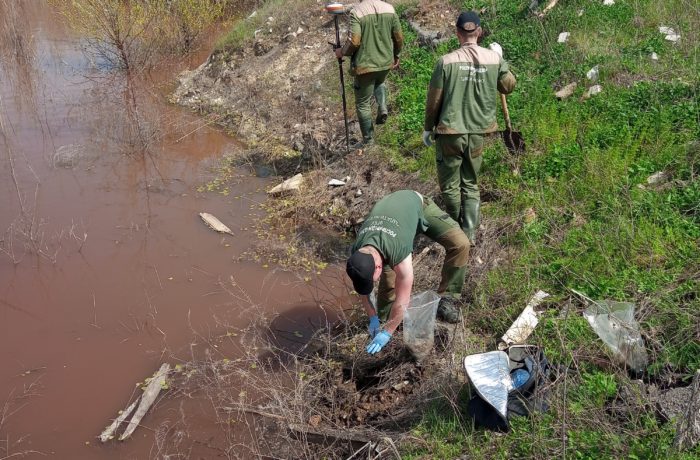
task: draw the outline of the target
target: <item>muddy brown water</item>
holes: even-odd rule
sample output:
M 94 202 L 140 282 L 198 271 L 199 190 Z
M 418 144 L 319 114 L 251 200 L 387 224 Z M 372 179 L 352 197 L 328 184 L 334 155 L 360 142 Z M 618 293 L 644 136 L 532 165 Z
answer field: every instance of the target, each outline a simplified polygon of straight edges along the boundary
M 85 42 L 68 31 L 59 16 L 42 1 L 18 1 L 15 20 L 29 58 L 15 61 L 4 56 L 0 70 L 0 234 L 0 458 L 27 452 L 27 458 L 149 458 L 157 455 L 153 431 L 169 412 L 158 410 L 148 416 L 131 441 L 102 446 L 95 438 L 133 395 L 135 383 L 151 375 L 164 362 L 178 363 L 192 356 L 191 344 L 252 322 L 250 305 L 259 305 L 269 315 L 282 314 L 277 324 L 282 338 L 297 337 L 284 328 L 306 331 L 328 320 L 328 310 L 317 309 L 320 295 L 299 276 L 235 258 L 251 246 L 254 237 L 244 230 L 262 215 L 255 205 L 263 201 L 269 183 L 246 170 L 236 171 L 229 194 L 197 193 L 197 186 L 212 178 L 211 167 L 222 154 L 239 152 L 244 146 L 165 100 L 177 71 L 197 65 L 207 56 L 201 52 L 169 68 L 153 72 L 150 79 L 133 83 L 134 107 L 124 78 L 84 53 Z M 188 424 L 191 437 L 213 443 L 217 428 L 201 404 L 190 404 Z M 235 232 L 235 237 L 220 235 L 205 227 L 197 215 L 202 210 L 216 215 Z M 221 455 L 221 451 L 203 449 L 200 458 Z M 325 286 L 337 285 L 340 292 L 344 291 L 334 274 Z M 135 118 L 140 119 L 141 135 L 135 135 Z M 231 280 L 236 282 L 235 296 L 230 292 Z

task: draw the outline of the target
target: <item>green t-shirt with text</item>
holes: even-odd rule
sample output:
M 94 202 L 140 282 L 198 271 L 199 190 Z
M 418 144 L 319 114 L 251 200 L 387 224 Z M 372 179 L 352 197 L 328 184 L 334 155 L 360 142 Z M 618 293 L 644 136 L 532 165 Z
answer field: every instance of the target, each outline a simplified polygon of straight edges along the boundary
M 397 265 L 413 252 L 413 242 L 416 235 L 426 231 L 428 226 L 423 213 L 423 203 L 421 197 L 413 190 L 401 190 L 388 195 L 377 202 L 359 230 L 356 242 L 352 248 L 353 252 L 364 246 L 370 245 L 374 247 L 381 253 L 386 264 L 392 267 Z

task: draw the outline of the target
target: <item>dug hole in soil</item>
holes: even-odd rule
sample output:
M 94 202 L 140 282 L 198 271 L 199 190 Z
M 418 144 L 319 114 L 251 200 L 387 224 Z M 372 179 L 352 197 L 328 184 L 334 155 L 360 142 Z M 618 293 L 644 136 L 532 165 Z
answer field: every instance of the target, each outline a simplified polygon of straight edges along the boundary
M 423 353 L 419 361 L 403 341 L 401 332 L 397 331 L 387 346 L 378 355 L 368 355 L 365 349 L 370 340 L 367 334 L 353 327 L 339 337 L 331 338 L 322 351 L 307 356 L 299 361 L 298 374 L 312 376 L 316 383 L 306 386 L 305 399 L 314 413 L 308 417 L 308 424 L 315 427 L 321 424 L 334 427 L 371 427 L 382 429 L 403 428 L 420 418 L 422 404 L 428 401 L 436 392 L 445 376 L 444 367 L 445 355 L 450 335 L 446 326 L 438 325 L 435 331 L 434 343 L 428 353 Z

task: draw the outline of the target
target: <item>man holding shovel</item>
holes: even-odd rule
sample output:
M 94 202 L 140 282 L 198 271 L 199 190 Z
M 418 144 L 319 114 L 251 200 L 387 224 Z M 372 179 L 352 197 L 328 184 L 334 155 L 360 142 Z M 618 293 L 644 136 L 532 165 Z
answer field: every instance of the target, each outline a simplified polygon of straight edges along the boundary
M 380 0 L 363 0 L 352 9 L 348 39 L 343 46 L 335 50 L 336 56 L 339 60 L 344 56 L 351 56 L 351 73 L 355 78 L 353 85 L 357 115 L 363 139 L 353 148 L 360 148 L 372 142 L 374 133 L 371 106 L 371 99 L 374 94 L 378 107 L 377 124 L 385 123 L 388 115 L 386 87 L 384 83 L 389 70 L 397 67 L 399 62 L 399 54 L 403 45 L 403 37 L 399 19 L 392 5 Z
M 476 233 L 480 218 L 480 196 L 477 181 L 477 177 L 481 166 L 484 141 L 483 135 L 497 130 L 496 111 L 498 93 L 508 94 L 513 91 L 516 81 L 507 64 L 503 59 L 500 45 L 494 43 L 488 48 L 481 47 L 476 43 L 482 32 L 479 15 L 473 11 L 460 13 L 456 23 L 457 32 L 460 48 L 440 58 L 435 66 L 428 90 L 423 137 L 424 144 L 430 147 L 435 139 L 438 180 L 447 211 L 453 219 L 459 222 L 473 246 L 476 241 Z
M 435 204 L 431 199 L 411 190 L 402 190 L 387 195 L 376 203 L 360 229 L 350 257 L 347 261 L 346 272 L 351 279 L 356 292 L 361 295 L 364 308 L 369 318 L 370 343 L 367 347 L 367 353 L 374 354 L 379 352 L 389 341 L 402 320 L 410 300 L 413 282 L 413 270 L 412 255 L 414 238 L 420 232 L 441 244 L 446 251 L 438 293 L 442 297 L 437 310 L 437 317 L 454 324 L 460 320 L 460 314 L 454 302 L 460 297 L 465 278 L 470 245 L 468 239 L 455 221 Z M 377 279 L 379 283 L 376 310 L 368 298 Z M 380 320 L 385 321 L 384 328 L 380 324 Z

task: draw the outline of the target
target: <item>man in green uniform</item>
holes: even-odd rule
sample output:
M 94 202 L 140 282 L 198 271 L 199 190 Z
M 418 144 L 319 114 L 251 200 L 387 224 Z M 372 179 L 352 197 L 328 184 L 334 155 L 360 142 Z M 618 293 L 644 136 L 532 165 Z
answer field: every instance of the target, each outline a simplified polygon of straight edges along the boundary
M 386 345 L 401 322 L 410 300 L 413 281 L 412 251 L 415 235 L 422 233 L 441 244 L 446 250 L 438 293 L 442 296 L 438 308 L 437 317 L 453 323 L 459 322 L 460 315 L 455 302 L 460 297 L 466 274 L 470 243 L 458 224 L 436 205 L 431 199 L 411 190 L 401 190 L 388 195 L 376 203 L 360 229 L 350 257 L 347 261 L 346 272 L 353 282 L 354 290 L 362 296 L 363 306 L 369 318 L 369 332 L 372 340 L 367 348 L 368 353 L 375 354 Z M 368 298 L 377 279 L 379 283 L 376 310 Z M 385 322 L 384 328 L 380 328 L 380 319 Z
M 460 13 L 456 25 L 460 48 L 440 58 L 435 66 L 428 90 L 423 137 L 426 146 L 432 145 L 431 138 L 435 138 L 438 180 L 447 211 L 453 219 L 457 220 L 474 246 L 479 221 L 480 195 L 476 180 L 481 166 L 484 141 L 483 135 L 497 130 L 496 113 L 498 93 L 508 94 L 513 91 L 516 81 L 507 64 L 503 59 L 500 45 L 494 43 L 487 49 L 477 45 L 477 40 L 481 34 L 480 19 L 475 11 Z
M 354 147 L 359 148 L 372 142 L 374 131 L 371 107 L 371 98 L 373 94 L 378 104 L 377 124 L 384 124 L 388 115 L 387 104 L 387 92 L 384 82 L 390 69 L 398 67 L 399 54 L 403 45 L 403 37 L 399 20 L 392 5 L 380 0 L 363 0 L 352 9 L 349 36 L 344 45 L 336 50 L 336 57 L 352 56 L 350 74 L 356 77 L 353 85 L 357 115 L 363 140 Z

